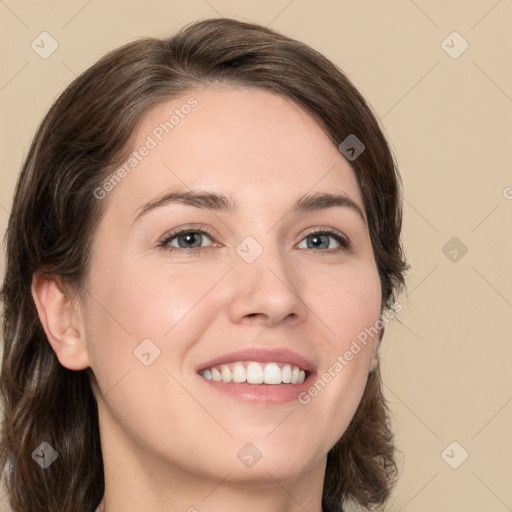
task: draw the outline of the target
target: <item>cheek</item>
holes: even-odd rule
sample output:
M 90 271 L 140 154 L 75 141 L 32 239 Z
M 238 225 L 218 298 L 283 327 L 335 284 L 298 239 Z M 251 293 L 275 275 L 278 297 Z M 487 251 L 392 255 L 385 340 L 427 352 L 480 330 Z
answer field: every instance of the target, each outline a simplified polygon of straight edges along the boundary
M 139 365 L 135 354 L 142 343 L 149 339 L 159 349 L 151 348 L 157 353 L 160 349 L 159 362 L 167 367 L 178 367 L 188 347 L 198 339 L 218 313 L 218 308 L 213 301 L 214 294 L 209 293 L 219 281 L 224 271 L 199 272 L 186 264 L 180 268 L 163 265 L 146 266 L 120 263 L 114 266 L 115 272 L 104 272 L 97 266 L 91 276 L 90 287 L 91 291 L 86 324 L 87 336 L 95 373 L 109 374 L 113 368 L 128 369 L 135 364 Z
M 348 349 L 352 340 L 376 323 L 379 318 L 381 307 L 381 288 L 380 279 L 376 266 L 368 262 L 353 262 L 351 266 L 342 267 L 338 270 L 329 269 L 320 273 L 311 273 L 304 285 L 306 302 L 321 324 L 322 330 L 326 332 L 324 352 L 331 354 L 333 350 L 337 352 Z
M 120 283 L 116 294 L 124 305 L 124 314 L 135 338 L 139 339 L 150 337 L 160 341 L 163 346 L 172 347 L 173 352 L 183 350 L 200 337 L 202 333 L 218 314 L 219 305 L 215 299 L 215 289 L 226 269 L 210 267 L 201 269 L 198 265 L 172 265 L 159 264 L 151 268 L 147 265 L 144 270 L 130 269 L 130 278 Z
M 324 422 L 331 427 L 324 441 L 327 451 L 342 436 L 349 424 L 360 402 L 367 381 L 373 343 L 379 336 L 377 328 L 381 306 L 381 289 L 380 280 L 376 267 L 368 264 L 359 268 L 353 267 L 328 276 L 317 275 L 315 281 L 317 285 L 309 284 L 308 305 L 320 320 L 318 327 L 329 334 L 322 338 L 322 364 L 315 379 L 306 392 L 299 396 L 299 402 L 307 414 L 317 424 Z

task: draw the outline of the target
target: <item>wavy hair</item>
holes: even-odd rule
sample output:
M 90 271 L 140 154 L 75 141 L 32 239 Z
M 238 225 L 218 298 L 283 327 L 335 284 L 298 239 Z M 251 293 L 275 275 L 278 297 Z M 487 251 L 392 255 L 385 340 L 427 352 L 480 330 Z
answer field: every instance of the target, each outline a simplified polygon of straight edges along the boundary
M 104 494 L 104 472 L 96 401 L 90 385 L 90 369 L 74 372 L 61 366 L 45 335 L 30 291 L 34 272 L 41 271 L 59 277 L 79 291 L 84 284 L 90 261 L 90 244 L 107 201 L 97 201 L 94 192 L 127 155 L 139 120 L 150 107 L 211 83 L 265 88 L 287 97 L 313 116 L 336 147 L 352 133 L 367 147 L 351 164 L 362 192 L 375 259 L 381 282 L 383 311 L 392 306 L 397 292 L 405 285 L 404 275 L 407 268 L 400 241 L 402 218 L 399 174 L 390 148 L 369 105 L 342 71 L 324 56 L 304 44 L 261 26 L 229 19 L 211 19 L 193 23 L 168 39 L 142 38 L 110 52 L 74 80 L 56 100 L 38 128 L 19 176 L 6 235 L 6 270 L 1 295 L 4 307 L 3 332 L 4 346 L 0 382 L 3 416 L 0 438 L 0 466 L 10 506 L 14 512 L 94 512 Z M 379 366 L 369 375 L 363 397 L 346 432 L 328 453 L 322 501 L 325 511 L 342 512 L 350 501 L 366 509 L 386 504 L 397 475 L 390 413 L 383 395 Z M 43 440 L 58 448 L 59 462 L 42 471 L 31 455 Z

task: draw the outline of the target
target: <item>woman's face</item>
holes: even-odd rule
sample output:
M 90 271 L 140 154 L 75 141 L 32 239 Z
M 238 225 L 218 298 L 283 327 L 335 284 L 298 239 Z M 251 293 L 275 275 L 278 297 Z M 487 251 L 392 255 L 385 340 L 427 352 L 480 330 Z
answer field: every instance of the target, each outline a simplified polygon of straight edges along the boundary
M 106 209 L 94 238 L 83 320 L 88 359 L 96 380 L 104 456 L 158 475 L 191 475 L 242 482 L 275 479 L 283 483 L 325 466 L 326 453 L 344 433 L 360 401 L 372 362 L 372 342 L 361 343 L 361 334 L 379 320 L 381 288 L 357 180 L 348 162 L 307 113 L 281 96 L 263 89 L 226 87 L 195 91 L 151 109 L 138 128 L 131 161 L 96 194 Z M 216 381 L 219 377 L 227 379 L 278 382 L 282 384 Z M 339 196 L 338 201 L 311 201 L 323 194 Z

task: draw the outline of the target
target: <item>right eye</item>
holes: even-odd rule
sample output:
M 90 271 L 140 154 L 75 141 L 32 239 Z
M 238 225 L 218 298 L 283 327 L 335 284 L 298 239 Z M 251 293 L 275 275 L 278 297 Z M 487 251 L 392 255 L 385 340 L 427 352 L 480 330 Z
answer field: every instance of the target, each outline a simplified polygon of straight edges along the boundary
M 207 239 L 211 240 L 212 236 L 204 229 L 194 229 L 186 228 L 167 234 L 165 237 L 159 244 L 160 247 L 170 250 L 172 252 L 182 252 L 193 253 L 198 251 L 203 248 L 211 246 L 212 245 L 204 246 L 201 244 Z

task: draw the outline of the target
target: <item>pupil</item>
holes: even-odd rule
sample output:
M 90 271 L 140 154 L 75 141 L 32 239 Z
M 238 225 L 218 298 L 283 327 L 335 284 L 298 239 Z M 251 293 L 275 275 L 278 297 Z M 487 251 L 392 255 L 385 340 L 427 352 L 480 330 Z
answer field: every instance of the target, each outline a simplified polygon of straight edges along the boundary
M 181 238 L 185 239 L 185 245 L 180 244 L 181 247 L 189 247 L 191 246 L 186 244 L 194 244 L 194 242 L 198 242 L 196 240 L 196 234 L 192 233 L 189 233 L 181 236 L 183 237 Z M 199 234 L 198 240 L 200 240 L 200 236 Z M 197 244 L 193 246 L 197 246 Z
M 329 244 L 328 243 L 324 243 L 321 238 L 322 236 L 326 236 L 324 235 L 312 235 L 311 240 L 312 243 L 310 244 L 314 247 L 318 247 L 322 246 L 327 247 L 325 246 Z

